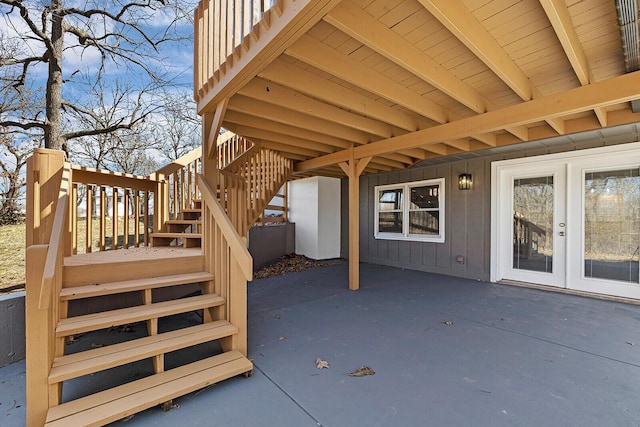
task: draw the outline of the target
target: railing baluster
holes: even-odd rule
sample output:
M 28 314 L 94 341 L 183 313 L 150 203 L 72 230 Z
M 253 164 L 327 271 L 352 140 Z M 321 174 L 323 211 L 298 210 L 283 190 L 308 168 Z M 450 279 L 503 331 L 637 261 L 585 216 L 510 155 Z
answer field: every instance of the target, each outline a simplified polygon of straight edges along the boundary
M 100 251 L 104 251 L 106 244 L 106 211 L 107 213 L 106 207 L 107 201 L 106 186 L 100 186 L 100 240 L 99 244 L 100 248 Z
M 69 214 L 72 218 L 72 228 L 71 232 L 72 244 L 72 254 L 77 254 L 78 238 L 77 220 L 78 218 L 78 208 L 77 204 L 78 196 L 78 185 L 74 184 L 72 188 L 71 206 L 71 210 Z
M 93 186 L 89 185 L 86 185 L 86 208 L 85 221 L 86 225 L 85 236 L 85 253 L 92 253 L 92 238 L 93 240 L 92 231 L 92 223 L 93 201 Z
M 112 246 L 112 250 L 116 250 L 118 246 L 118 196 L 119 196 L 117 187 L 112 187 Z
M 129 247 L 129 233 L 130 229 L 129 224 L 129 198 L 130 192 L 129 194 L 129 189 L 123 189 L 123 244 L 123 248 L 126 249 Z

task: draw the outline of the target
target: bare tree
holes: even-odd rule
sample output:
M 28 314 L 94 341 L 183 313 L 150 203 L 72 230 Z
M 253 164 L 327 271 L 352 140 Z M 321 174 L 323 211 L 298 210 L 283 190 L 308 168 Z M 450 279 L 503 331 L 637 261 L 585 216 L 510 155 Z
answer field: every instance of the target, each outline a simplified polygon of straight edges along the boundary
M 13 30 L 14 37 L 19 38 L 25 47 L 17 56 L 1 58 L 0 66 L 18 68 L 13 84 L 15 88 L 23 87 L 32 74 L 42 69 L 42 64 L 46 64 L 46 90 L 45 115 L 38 114 L 20 119 L 10 118 L 0 120 L 0 126 L 26 131 L 38 128 L 43 133 L 45 147 L 57 149 L 66 146 L 67 140 L 132 129 L 140 123 L 140 116 L 98 127 L 77 128 L 77 123 L 63 120 L 63 113 L 68 112 L 91 115 L 91 109 L 63 98 L 63 85 L 73 80 L 79 70 L 73 69 L 65 70 L 64 54 L 73 51 L 82 58 L 97 55 L 99 59 L 98 71 L 123 67 L 144 77 L 159 86 L 167 84 L 167 71 L 168 63 L 159 53 L 160 44 L 184 40 L 177 30 L 178 23 L 190 19 L 192 2 L 183 2 L 163 0 L 121 1 L 100 2 L 96 0 L 90 0 L 65 7 L 62 0 L 52 0 L 46 3 L 17 0 L 0 0 L 0 10 L 4 15 L 6 28 Z M 155 25 L 159 20 L 165 23 L 161 26 Z
M 162 100 L 163 108 L 158 110 L 154 127 L 153 137 L 155 146 L 167 160 L 175 160 L 200 145 L 200 123 L 196 111 L 196 107 L 190 92 L 184 91 L 169 93 L 165 93 Z

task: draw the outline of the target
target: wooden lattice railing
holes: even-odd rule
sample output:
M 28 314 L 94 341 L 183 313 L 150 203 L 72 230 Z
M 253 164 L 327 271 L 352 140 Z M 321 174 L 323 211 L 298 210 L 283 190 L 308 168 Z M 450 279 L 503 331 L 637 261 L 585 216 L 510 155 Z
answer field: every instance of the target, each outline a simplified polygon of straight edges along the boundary
M 253 42 L 258 40 L 260 30 L 258 25 L 269 26 L 271 13 L 282 14 L 282 0 L 201 0 L 194 14 L 194 33 L 195 37 L 194 68 L 195 93 L 197 99 L 201 90 L 207 90 L 212 83 L 214 76 L 219 73 L 222 64 L 233 65 L 229 62 L 240 57 L 242 49 L 247 50 Z
M 247 183 L 246 201 L 247 211 L 247 221 L 248 227 L 256 222 L 283 185 L 289 179 L 293 169 L 293 162 L 276 151 L 257 146 L 253 146 L 224 170 L 240 177 Z
M 133 247 L 145 246 L 149 245 L 149 235 L 151 228 L 150 217 L 156 197 L 158 183 L 154 178 L 112 172 L 72 165 L 72 190 L 70 199 L 71 249 L 72 254 Z

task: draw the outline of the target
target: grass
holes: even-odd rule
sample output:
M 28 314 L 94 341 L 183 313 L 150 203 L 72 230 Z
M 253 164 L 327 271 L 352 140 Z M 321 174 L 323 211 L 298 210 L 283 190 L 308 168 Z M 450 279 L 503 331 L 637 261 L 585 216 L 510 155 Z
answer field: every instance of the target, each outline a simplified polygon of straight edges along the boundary
M 25 285 L 25 249 L 26 243 L 25 224 L 0 226 L 0 294 L 16 291 L 23 290 Z M 85 253 L 86 230 L 86 221 L 83 219 L 78 220 L 78 253 Z M 99 221 L 95 218 L 92 222 L 92 251 L 99 251 Z M 108 250 L 111 248 L 112 238 L 112 218 L 107 218 L 105 242 Z M 119 216 L 117 243 L 120 248 L 123 244 L 123 218 Z M 133 238 L 135 231 L 134 220 L 130 217 L 129 226 L 129 237 L 130 247 L 133 247 Z M 140 242 L 143 243 L 143 236 L 140 234 Z
M 9 291 L 20 290 L 24 289 L 25 277 L 25 224 L 20 224 L 16 225 L 8 225 L 0 226 L 0 293 L 11 292 Z

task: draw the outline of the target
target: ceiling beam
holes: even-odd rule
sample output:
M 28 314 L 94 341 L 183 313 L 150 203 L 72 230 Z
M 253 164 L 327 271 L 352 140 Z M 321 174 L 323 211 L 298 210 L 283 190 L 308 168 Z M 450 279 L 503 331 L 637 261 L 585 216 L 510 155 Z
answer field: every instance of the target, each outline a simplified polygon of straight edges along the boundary
M 277 83 L 256 77 L 237 93 L 275 105 L 285 105 L 290 108 L 312 116 L 324 119 L 380 137 L 387 138 L 393 136 L 392 126 L 352 113 L 314 99 L 295 90 L 288 88 Z
M 335 83 L 280 59 L 276 59 L 271 65 L 261 72 L 259 76 L 306 94 L 312 97 L 375 119 L 407 131 L 412 132 L 421 128 L 421 123 L 414 117 L 380 103 L 360 93 Z
M 572 21 L 565 2 L 561 0 L 539 0 L 550 22 L 581 85 L 588 85 L 592 80 L 592 72 Z M 600 123 L 603 127 L 607 126 L 606 113 L 603 109 L 595 109 L 595 113 Z
M 301 127 L 321 133 L 344 139 L 361 145 L 380 138 L 372 138 L 369 134 L 319 118 L 282 106 L 277 106 L 241 95 L 236 95 L 229 100 L 228 110 L 243 112 L 287 125 Z
M 310 36 L 304 35 L 299 38 L 297 42 L 287 49 L 286 53 L 291 56 L 343 80 L 384 98 L 392 102 L 439 123 L 446 123 L 450 118 L 450 113 L 439 105 L 423 97 L 389 78 L 384 76 L 352 58 L 335 50 Z
M 350 141 L 326 135 L 306 129 L 297 127 L 284 125 L 280 123 L 268 120 L 261 117 L 253 116 L 244 112 L 234 111 L 227 111 L 224 121 L 225 124 L 229 122 L 252 127 L 259 128 L 303 140 L 312 141 L 337 148 L 347 148 L 351 145 Z
M 594 83 L 512 106 L 429 128 L 389 139 L 375 142 L 354 148 L 354 154 L 356 158 L 380 155 L 389 152 L 418 147 L 426 148 L 431 144 L 436 144 L 444 140 L 452 140 L 464 138 L 479 132 L 492 132 L 503 128 L 509 124 L 523 125 L 561 116 L 568 115 L 626 102 L 640 97 L 640 71 L 615 77 L 608 80 Z M 328 155 L 296 164 L 295 169 L 299 171 L 310 170 L 347 160 L 349 155 L 348 149 Z
M 383 56 L 402 67 L 470 109 L 477 113 L 483 113 L 488 110 L 487 100 L 475 90 L 448 71 L 414 45 L 350 1 L 345 0 L 325 16 L 324 20 L 345 33 L 359 41 Z
M 534 87 L 528 78 L 498 43 L 460 0 L 418 0 L 424 7 L 483 62 L 524 101 L 539 98 L 543 95 Z M 564 125 L 560 119 L 551 119 L 546 121 L 560 134 L 564 134 Z

